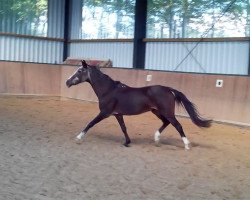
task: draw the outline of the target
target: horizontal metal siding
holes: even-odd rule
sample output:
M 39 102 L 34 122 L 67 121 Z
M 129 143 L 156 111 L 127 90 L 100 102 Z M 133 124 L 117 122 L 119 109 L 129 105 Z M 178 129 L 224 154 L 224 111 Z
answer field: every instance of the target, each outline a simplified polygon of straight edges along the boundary
M 61 63 L 62 61 L 62 54 L 63 44 L 62 42 L 50 41 L 34 39 L 19 38 L 13 37 L 4 36 L 0 36 L 0 60 L 22 61 L 27 62 L 51 63 Z
M 173 71 L 191 72 L 208 73 L 234 74 L 247 75 L 248 69 L 249 42 L 205 42 L 199 43 L 192 53 L 180 64 L 181 62 L 189 52 L 197 43 L 195 42 L 148 42 L 146 45 L 146 59 L 145 63 L 146 69 L 166 70 Z
M 102 59 L 106 60 L 109 59 L 113 62 L 113 66 L 116 67 L 132 68 L 133 54 L 133 43 L 131 42 L 95 42 L 86 42 L 82 43 L 70 43 L 70 47 L 69 56 L 75 58 Z

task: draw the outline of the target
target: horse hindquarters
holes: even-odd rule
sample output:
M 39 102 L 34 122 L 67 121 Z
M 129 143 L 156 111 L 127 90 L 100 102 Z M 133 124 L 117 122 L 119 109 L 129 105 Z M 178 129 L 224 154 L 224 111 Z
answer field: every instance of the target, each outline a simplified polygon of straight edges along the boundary
M 175 115 L 175 98 L 173 94 L 169 88 L 168 87 L 160 86 L 151 86 L 150 88 L 149 86 L 148 94 L 151 100 L 151 103 L 156 110 L 158 110 L 159 114 L 165 117 L 165 118 L 170 117 L 174 117 Z
M 158 112 L 154 111 L 153 113 L 158 115 L 158 117 L 163 121 L 163 125 L 159 130 L 159 134 L 157 131 L 155 134 L 155 142 L 158 143 L 159 141 L 159 135 L 161 129 L 161 131 L 170 123 L 171 123 L 179 133 L 182 139 L 185 146 L 185 149 L 188 150 L 189 148 L 189 142 L 183 130 L 182 126 L 178 121 L 175 116 L 175 97 L 174 93 L 169 89 L 171 88 L 160 86 L 154 86 L 156 87 L 152 88 L 154 95 L 155 103 L 157 111 Z

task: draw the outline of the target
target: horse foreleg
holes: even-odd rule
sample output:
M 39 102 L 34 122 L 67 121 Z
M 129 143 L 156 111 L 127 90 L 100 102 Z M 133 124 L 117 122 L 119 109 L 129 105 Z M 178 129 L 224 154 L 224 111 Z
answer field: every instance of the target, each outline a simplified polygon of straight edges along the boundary
M 85 129 L 83 129 L 81 133 L 77 135 L 76 140 L 82 140 L 84 136 L 90 128 L 94 127 L 93 126 L 109 116 L 108 114 L 104 113 L 100 112 L 102 113 L 100 113 L 87 125 Z
M 127 133 L 127 130 L 125 125 L 124 120 L 122 115 L 115 115 L 116 118 L 123 132 L 125 137 L 125 141 L 124 146 L 128 147 L 131 142 L 131 141 Z

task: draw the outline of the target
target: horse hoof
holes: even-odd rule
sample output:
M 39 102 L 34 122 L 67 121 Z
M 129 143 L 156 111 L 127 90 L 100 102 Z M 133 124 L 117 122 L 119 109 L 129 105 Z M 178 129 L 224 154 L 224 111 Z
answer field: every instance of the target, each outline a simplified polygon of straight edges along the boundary
M 74 140 L 75 140 L 76 144 L 82 144 L 83 143 L 83 139 L 80 139 L 76 137 Z
M 126 147 L 130 147 L 131 146 L 127 143 L 122 144 Z
M 161 145 L 162 144 L 158 141 L 155 141 L 155 145 L 156 147 L 160 147 Z
M 190 149 L 190 147 L 189 146 L 185 146 L 185 151 L 189 151 Z

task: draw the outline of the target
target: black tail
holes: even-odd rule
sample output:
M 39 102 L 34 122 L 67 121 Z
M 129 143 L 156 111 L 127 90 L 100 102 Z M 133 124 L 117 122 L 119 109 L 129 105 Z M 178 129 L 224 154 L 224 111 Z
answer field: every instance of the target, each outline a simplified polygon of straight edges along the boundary
M 211 126 L 212 120 L 208 120 L 201 117 L 198 112 L 195 105 L 187 99 L 187 97 L 182 93 L 176 90 L 172 89 L 170 90 L 174 93 L 177 103 L 181 103 L 184 107 L 188 113 L 193 123 L 200 127 L 209 127 Z

